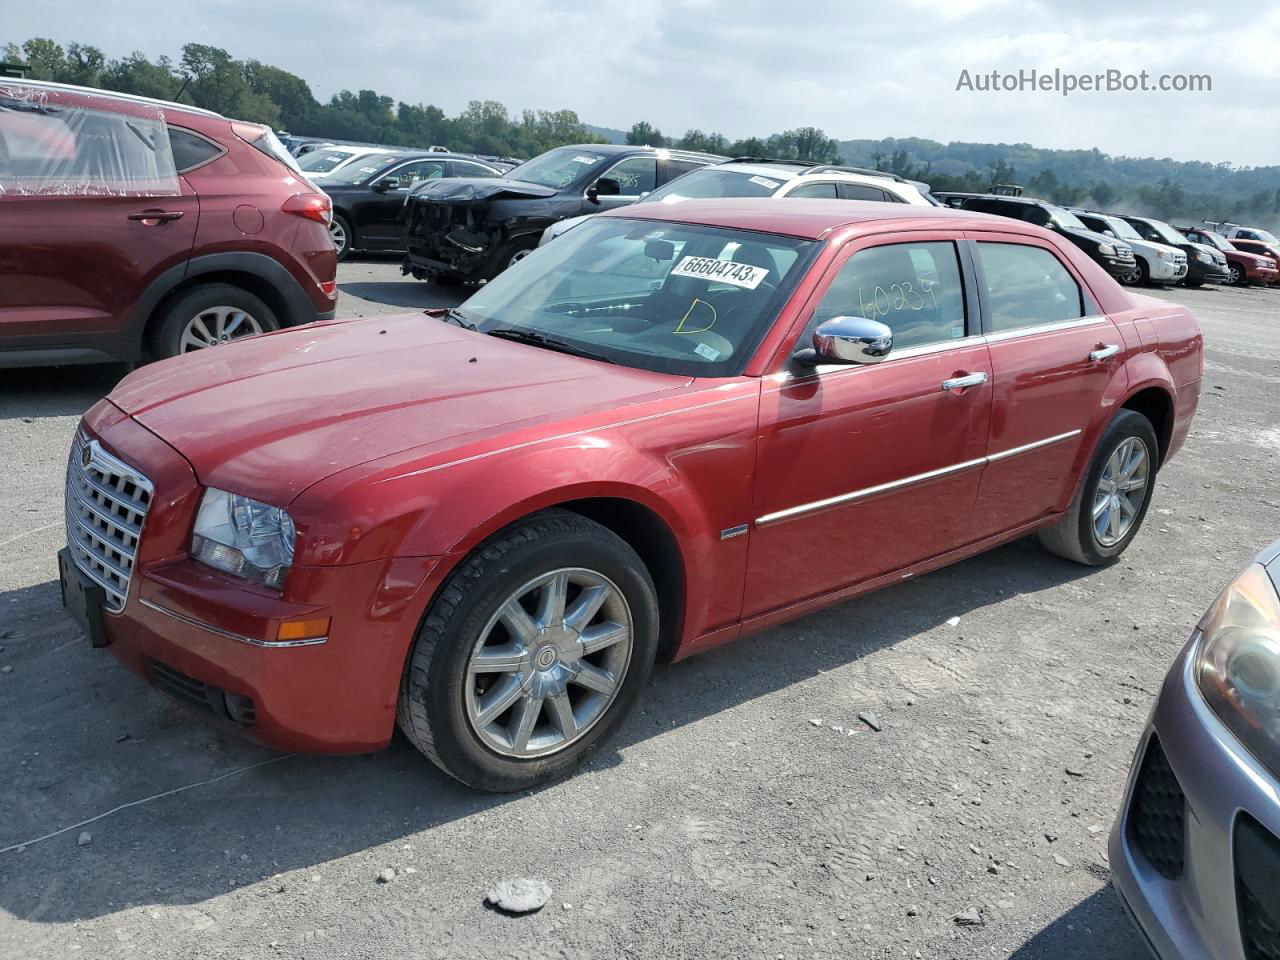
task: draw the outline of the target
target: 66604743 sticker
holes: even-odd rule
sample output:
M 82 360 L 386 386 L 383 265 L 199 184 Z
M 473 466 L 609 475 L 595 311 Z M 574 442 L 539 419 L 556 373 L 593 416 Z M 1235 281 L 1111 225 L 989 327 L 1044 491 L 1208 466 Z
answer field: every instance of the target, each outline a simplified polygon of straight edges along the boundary
M 671 271 L 670 275 L 705 279 L 729 284 L 753 290 L 769 275 L 769 269 L 733 261 L 704 257 L 689 256 L 684 258 Z

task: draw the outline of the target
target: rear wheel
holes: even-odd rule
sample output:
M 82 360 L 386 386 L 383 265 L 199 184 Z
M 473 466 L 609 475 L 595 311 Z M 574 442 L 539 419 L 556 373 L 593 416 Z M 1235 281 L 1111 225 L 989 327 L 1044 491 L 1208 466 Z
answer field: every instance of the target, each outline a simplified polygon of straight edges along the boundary
M 1142 415 L 1130 410 L 1121 410 L 1103 432 L 1083 482 L 1066 513 L 1054 526 L 1041 529 L 1039 536 L 1042 544 L 1053 553 L 1086 565 L 1099 566 L 1112 562 L 1125 550 L 1141 526 L 1151 500 L 1157 468 L 1158 444 L 1152 424 Z
M 329 234 L 334 243 L 337 253 L 338 262 L 345 260 L 349 254 L 355 239 L 354 233 L 348 220 L 342 214 L 334 213 L 329 225 Z
M 484 542 L 450 575 L 421 624 L 403 674 L 397 709 L 398 724 L 410 740 L 444 771 L 473 788 L 499 792 L 527 789 L 568 773 L 616 729 L 641 693 L 656 654 L 658 619 L 656 591 L 639 555 L 611 531 L 574 513 L 551 511 L 531 517 Z
M 259 297 L 237 286 L 223 283 L 211 283 L 195 287 L 181 294 L 163 309 L 157 320 L 153 346 L 158 357 L 165 358 L 210 348 L 278 329 L 280 325 L 272 310 Z
M 1229 278 L 1229 283 L 1234 286 L 1245 286 L 1248 284 L 1247 275 L 1244 269 L 1240 265 L 1232 263 L 1228 268 Z

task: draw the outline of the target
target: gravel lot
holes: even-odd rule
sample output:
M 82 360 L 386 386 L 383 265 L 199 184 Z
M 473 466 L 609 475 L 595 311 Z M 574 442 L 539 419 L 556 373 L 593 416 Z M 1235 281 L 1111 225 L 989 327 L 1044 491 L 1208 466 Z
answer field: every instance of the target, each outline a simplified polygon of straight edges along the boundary
M 328 958 L 897 957 L 1141 958 L 1145 955 L 1109 887 L 1105 843 L 1133 749 L 1169 661 L 1221 584 L 1280 531 L 1279 291 L 1208 288 L 1157 293 L 1190 304 L 1208 337 L 1205 395 L 1185 451 L 1162 474 L 1145 529 L 1119 565 L 1090 572 L 1021 542 L 655 673 L 642 709 L 580 776 L 531 794 L 499 797 L 471 793 L 444 777 L 401 740 L 381 755 L 347 758 L 283 756 L 222 735 L 146 689 L 104 652 L 91 650 L 60 611 L 54 555 L 62 540 L 62 478 L 66 450 L 79 415 L 114 385 L 118 368 L 4 371 L 0 379 L 0 887 L 0 957 Z M 394 261 L 360 260 L 340 268 L 343 312 L 385 313 L 443 303 L 430 286 L 401 278 Z M 555 893 L 542 913 L 514 919 L 485 909 L 482 900 L 492 882 L 521 875 L 550 881 Z M 982 926 L 959 926 L 954 916 L 977 910 Z M 857 719 L 866 711 L 879 717 L 881 733 Z

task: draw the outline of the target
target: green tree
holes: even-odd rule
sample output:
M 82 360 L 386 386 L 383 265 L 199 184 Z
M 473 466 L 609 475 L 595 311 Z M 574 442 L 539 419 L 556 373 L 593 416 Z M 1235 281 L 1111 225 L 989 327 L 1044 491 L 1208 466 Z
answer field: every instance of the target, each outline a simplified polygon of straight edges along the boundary
M 67 74 L 66 54 L 62 46 L 47 38 L 32 38 L 21 45 L 22 58 L 9 54 L 5 55 L 14 59 L 23 59 L 31 68 L 30 76 L 34 79 L 49 80 L 62 80 Z
M 646 121 L 640 121 L 632 125 L 626 136 L 626 143 L 630 145 L 640 145 L 658 147 L 666 146 L 666 140 L 660 131 Z

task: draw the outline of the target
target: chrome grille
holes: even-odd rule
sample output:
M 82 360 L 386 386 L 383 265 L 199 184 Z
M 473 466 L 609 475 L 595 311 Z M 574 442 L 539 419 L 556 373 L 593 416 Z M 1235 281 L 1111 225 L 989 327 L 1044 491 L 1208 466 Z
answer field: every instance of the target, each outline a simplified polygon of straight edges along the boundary
M 107 610 L 119 612 L 124 606 L 139 540 L 154 488 L 149 479 L 102 449 L 96 440 L 91 440 L 78 430 L 71 448 L 66 475 L 65 505 L 67 540 L 73 560 L 81 572 L 105 591 Z

